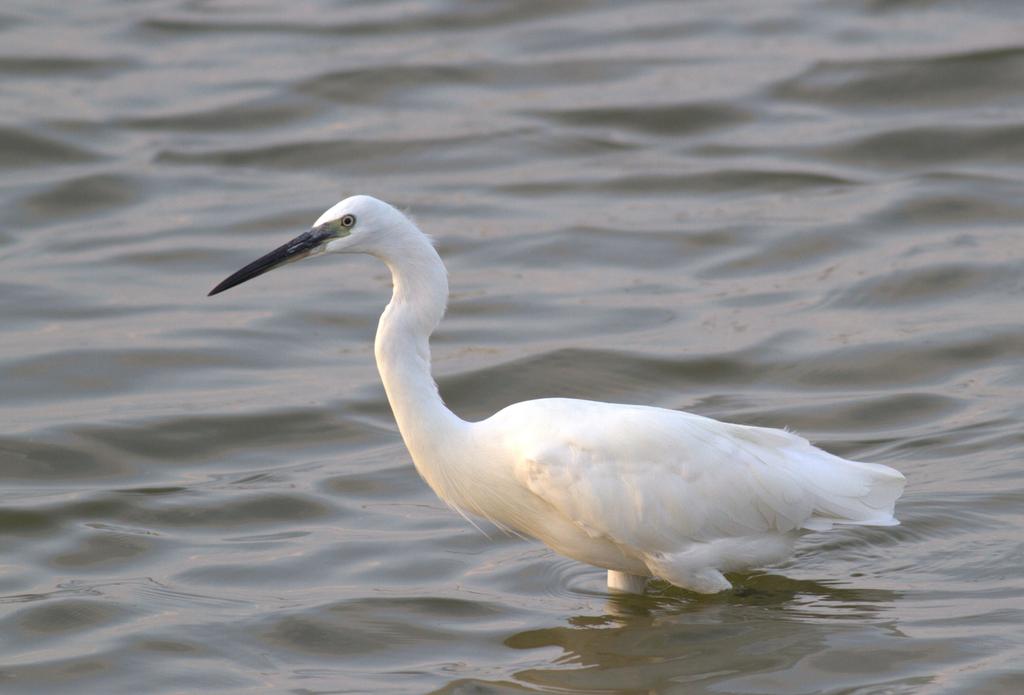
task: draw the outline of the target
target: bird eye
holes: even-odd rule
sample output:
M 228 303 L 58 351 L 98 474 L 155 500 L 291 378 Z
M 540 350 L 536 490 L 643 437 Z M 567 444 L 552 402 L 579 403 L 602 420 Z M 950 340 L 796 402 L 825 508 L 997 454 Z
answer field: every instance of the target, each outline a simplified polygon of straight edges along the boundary
M 346 228 L 350 228 L 354 226 L 356 222 L 356 217 L 351 214 L 346 214 L 339 219 L 341 226 Z

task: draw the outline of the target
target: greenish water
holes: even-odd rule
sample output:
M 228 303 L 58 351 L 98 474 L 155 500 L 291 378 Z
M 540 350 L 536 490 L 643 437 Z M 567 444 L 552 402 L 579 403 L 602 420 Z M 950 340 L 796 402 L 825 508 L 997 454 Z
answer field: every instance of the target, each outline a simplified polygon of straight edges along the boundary
M 1024 371 L 1024 13 L 1016 2 L 214 2 L 94 0 L 74 3 L 7 2 L 0 15 L 0 692 L 889 693 L 1011 693 L 1024 689 L 1024 437 L 1021 430 Z M 553 394 L 659 405 L 750 424 L 791 427 L 836 453 L 897 467 L 909 477 L 898 529 L 848 529 L 804 538 L 792 563 L 736 579 L 737 591 L 706 598 L 658 585 L 648 597 L 609 598 L 602 573 L 495 530 L 487 538 L 437 501 L 411 468 L 377 378 L 370 342 L 390 281 L 372 259 L 324 258 L 276 272 L 214 301 L 204 294 L 229 272 L 302 231 L 339 197 L 360 191 L 407 208 L 437 241 L 453 278 L 450 311 L 434 341 L 435 368 L 445 400 L 465 418 L 480 418 L 513 401 Z

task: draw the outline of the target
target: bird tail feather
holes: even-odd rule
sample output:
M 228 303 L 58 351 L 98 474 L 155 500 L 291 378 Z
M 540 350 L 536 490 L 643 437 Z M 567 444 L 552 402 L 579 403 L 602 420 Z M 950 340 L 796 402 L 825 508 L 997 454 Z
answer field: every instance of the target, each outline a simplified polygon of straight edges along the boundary
M 895 503 L 902 493 L 906 482 L 905 477 L 898 471 L 885 465 L 846 460 L 809 445 L 794 453 L 804 461 L 804 480 L 815 495 L 814 513 L 803 526 L 812 530 L 823 530 L 831 528 L 833 524 L 875 526 L 894 526 L 900 524 L 894 515 Z

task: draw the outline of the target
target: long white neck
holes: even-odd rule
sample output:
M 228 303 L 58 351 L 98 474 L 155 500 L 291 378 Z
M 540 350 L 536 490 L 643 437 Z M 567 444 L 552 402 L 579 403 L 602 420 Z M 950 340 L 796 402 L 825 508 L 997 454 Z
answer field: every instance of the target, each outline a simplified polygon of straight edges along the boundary
M 412 230 L 403 237 L 400 249 L 377 254 L 390 268 L 393 279 L 393 295 L 379 322 L 375 343 L 375 356 L 382 381 L 401 434 L 419 472 L 436 491 L 445 487 L 443 466 L 446 444 L 459 436 L 468 425 L 444 405 L 431 374 L 429 337 L 444 315 L 448 294 L 447 272 L 439 256 L 427 237 Z

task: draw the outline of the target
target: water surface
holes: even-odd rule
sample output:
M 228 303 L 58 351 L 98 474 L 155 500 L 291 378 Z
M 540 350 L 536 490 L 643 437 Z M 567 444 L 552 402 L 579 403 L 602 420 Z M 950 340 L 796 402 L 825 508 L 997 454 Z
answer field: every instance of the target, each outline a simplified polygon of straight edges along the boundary
M 0 11 L 0 673 L 0 692 L 358 692 L 1010 693 L 1024 688 L 1022 355 L 1024 303 L 1024 14 L 1011 2 L 329 2 L 258 3 L 92 0 L 67 4 L 9 3 Z M 791 427 L 838 454 L 893 465 L 909 477 L 898 529 L 846 529 L 804 538 L 792 563 L 735 578 L 736 591 L 705 598 L 658 584 L 648 597 L 609 598 L 601 572 L 490 529 L 486 537 L 437 501 L 409 464 L 374 369 L 371 342 L 390 278 L 372 259 L 323 258 L 279 271 L 211 300 L 204 293 L 228 273 L 303 230 L 338 198 L 361 191 L 407 208 L 436 239 L 453 277 L 449 315 L 434 340 L 435 369 L 445 400 L 465 418 L 481 418 L 514 400 L 557 395 L 660 405 L 750 424 Z

